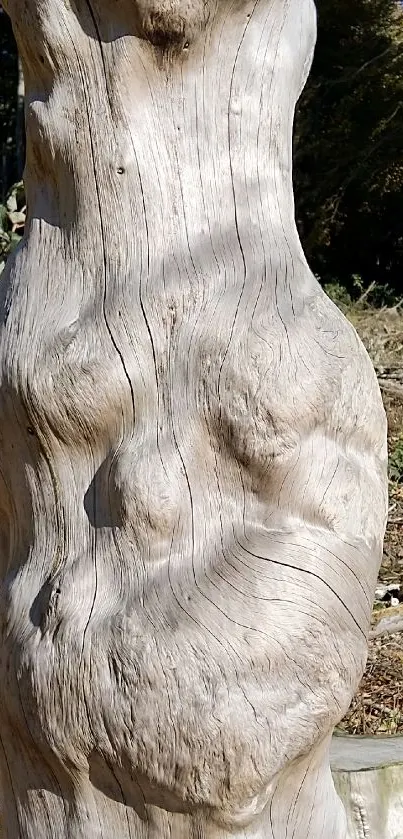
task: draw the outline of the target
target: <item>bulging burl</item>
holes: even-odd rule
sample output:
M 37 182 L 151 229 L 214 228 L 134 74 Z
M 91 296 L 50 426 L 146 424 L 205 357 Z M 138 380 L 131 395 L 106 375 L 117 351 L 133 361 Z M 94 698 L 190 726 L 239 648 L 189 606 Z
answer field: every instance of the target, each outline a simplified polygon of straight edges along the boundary
M 364 667 L 373 590 L 380 561 L 387 503 L 385 418 L 374 371 L 353 329 L 321 291 L 306 262 L 295 226 L 292 187 L 292 124 L 295 105 L 310 66 L 315 38 L 315 10 L 311 0 L 129 2 L 122 0 L 7 0 L 24 66 L 26 93 L 28 219 L 23 243 L 7 265 L 0 285 L 0 567 L 1 571 L 0 718 L 4 839 L 290 839 L 347 839 L 346 819 L 331 778 L 328 752 L 332 729 L 348 706 Z

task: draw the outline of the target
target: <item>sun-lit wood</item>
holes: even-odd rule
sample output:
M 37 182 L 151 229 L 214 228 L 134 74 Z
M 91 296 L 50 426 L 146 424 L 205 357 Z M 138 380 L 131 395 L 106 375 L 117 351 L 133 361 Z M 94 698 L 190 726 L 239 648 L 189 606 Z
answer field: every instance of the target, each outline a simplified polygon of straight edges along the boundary
M 295 225 L 292 184 L 292 128 L 295 105 L 309 70 L 315 39 L 315 9 L 311 0 L 113 0 L 7 0 L 23 63 L 26 92 L 28 222 L 24 242 L 2 276 L 0 287 L 0 525 L 1 565 L 0 752 L 5 839 L 346 839 L 346 817 L 330 775 L 329 746 L 333 725 L 343 716 L 363 670 L 373 593 L 380 560 L 386 513 L 386 438 L 384 413 L 374 372 L 356 333 L 324 294 L 306 264 Z

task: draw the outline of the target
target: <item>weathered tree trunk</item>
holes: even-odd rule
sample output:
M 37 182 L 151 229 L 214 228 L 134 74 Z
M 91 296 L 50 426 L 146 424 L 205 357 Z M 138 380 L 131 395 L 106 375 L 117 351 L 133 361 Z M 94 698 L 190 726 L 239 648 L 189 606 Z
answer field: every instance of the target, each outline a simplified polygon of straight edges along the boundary
M 332 749 L 332 762 L 335 786 L 345 806 L 347 813 L 349 839 L 400 839 L 403 835 L 403 737 L 378 738 L 352 737 L 334 737 Z
M 26 237 L 1 283 L 1 598 L 0 721 L 4 830 L 6 839 L 227 839 L 346 839 L 346 817 L 330 776 L 329 747 L 332 729 L 346 709 L 364 667 L 368 628 L 386 515 L 385 420 L 375 375 L 355 332 L 320 290 L 304 259 L 294 221 L 291 166 L 293 109 L 307 75 L 315 39 L 315 12 L 311 0 L 209 0 L 7 0 L 23 61 L 26 90 L 28 224 Z

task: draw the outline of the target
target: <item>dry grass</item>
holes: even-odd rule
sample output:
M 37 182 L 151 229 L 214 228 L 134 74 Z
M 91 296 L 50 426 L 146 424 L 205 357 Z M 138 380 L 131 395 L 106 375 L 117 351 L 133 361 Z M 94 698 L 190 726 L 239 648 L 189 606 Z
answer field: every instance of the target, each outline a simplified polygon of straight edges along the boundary
M 357 330 L 371 357 L 377 373 L 381 380 L 400 383 L 403 389 L 403 309 L 402 304 L 392 308 L 375 309 L 366 307 L 356 303 L 345 313 Z
M 340 729 L 351 734 L 403 734 L 403 632 L 376 638 L 370 641 L 367 669 L 347 714 L 340 725 Z M 403 316 L 402 305 L 391 309 L 376 310 L 358 304 L 347 311 L 347 315 L 359 333 L 373 361 L 382 391 L 389 424 L 389 453 L 394 452 L 403 438 Z M 385 541 L 383 561 L 379 576 L 382 582 L 403 584 L 403 482 L 390 481 L 390 498 L 389 519 Z M 380 613 L 378 609 L 373 614 L 373 623 L 379 619 Z M 392 614 L 392 609 L 381 609 L 382 613 Z M 401 611 L 403 616 L 403 606 L 399 606 Z
M 359 689 L 354 698 L 347 714 L 338 728 L 343 731 L 350 734 L 390 735 L 403 734 L 403 640 L 401 634 L 397 634 L 378 639 L 370 642 L 370 646 L 367 667 Z

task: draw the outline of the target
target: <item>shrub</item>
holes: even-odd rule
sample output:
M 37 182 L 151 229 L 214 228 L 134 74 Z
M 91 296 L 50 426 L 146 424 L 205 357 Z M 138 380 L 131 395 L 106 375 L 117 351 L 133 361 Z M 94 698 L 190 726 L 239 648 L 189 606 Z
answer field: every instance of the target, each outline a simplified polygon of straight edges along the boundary
M 25 195 L 23 183 L 21 180 L 11 188 L 7 195 L 5 204 L 0 204 L 0 274 L 3 269 L 8 257 L 19 243 L 21 240 L 24 230 L 26 215 Z

